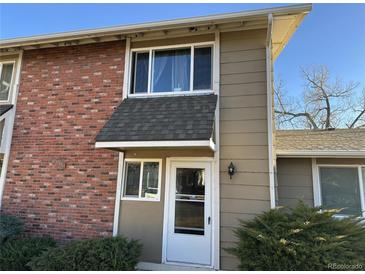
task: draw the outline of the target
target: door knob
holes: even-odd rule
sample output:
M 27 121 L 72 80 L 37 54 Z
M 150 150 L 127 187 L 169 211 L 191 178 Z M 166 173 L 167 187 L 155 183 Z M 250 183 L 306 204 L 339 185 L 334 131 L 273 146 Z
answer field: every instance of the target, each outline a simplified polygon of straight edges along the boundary
M 210 215 L 208 218 L 208 225 L 210 225 L 211 219 Z

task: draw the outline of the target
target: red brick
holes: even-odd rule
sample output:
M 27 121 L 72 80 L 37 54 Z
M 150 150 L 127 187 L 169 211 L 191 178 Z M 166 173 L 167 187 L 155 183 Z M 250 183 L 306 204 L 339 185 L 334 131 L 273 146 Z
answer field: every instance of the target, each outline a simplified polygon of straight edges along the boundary
M 27 232 L 36 235 L 50 235 L 62 242 L 74 239 L 111 235 L 112 231 L 116 186 L 118 156 L 116 152 L 95 148 L 95 137 L 122 99 L 125 45 L 121 41 L 85 45 L 24 51 L 21 78 L 10 157 L 3 199 L 3 211 L 22 217 L 25 221 Z

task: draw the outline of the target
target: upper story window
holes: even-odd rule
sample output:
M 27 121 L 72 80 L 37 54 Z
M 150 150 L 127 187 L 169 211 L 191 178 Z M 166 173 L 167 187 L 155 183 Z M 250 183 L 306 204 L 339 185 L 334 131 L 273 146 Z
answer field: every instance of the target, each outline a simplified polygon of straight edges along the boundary
M 10 96 L 12 88 L 12 83 L 14 68 L 15 65 L 14 62 L 1 62 L 0 65 L 0 103 L 5 102 L 9 102 L 10 100 Z
M 157 48 L 145 50 L 132 50 L 131 71 L 131 81 L 129 94 L 137 95 L 173 93 L 182 93 L 198 91 L 212 91 L 213 53 L 213 45 L 205 43 L 203 45 L 199 44 L 179 47 L 175 48 Z

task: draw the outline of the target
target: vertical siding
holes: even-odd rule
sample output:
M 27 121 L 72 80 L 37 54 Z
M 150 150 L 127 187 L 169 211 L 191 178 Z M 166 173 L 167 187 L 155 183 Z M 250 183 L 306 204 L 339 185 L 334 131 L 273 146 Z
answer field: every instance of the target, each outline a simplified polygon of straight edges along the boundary
M 296 159 L 292 158 L 283 158 L 281 159 L 277 159 L 277 167 L 278 189 L 278 201 L 279 205 L 286 206 L 295 206 L 300 199 L 312 207 L 314 203 L 313 196 L 312 170 L 311 159 L 307 158 L 300 158 Z
M 232 231 L 238 224 L 238 219 L 248 219 L 270 208 L 269 178 L 268 147 L 266 78 L 266 54 L 265 50 L 266 30 L 257 30 L 221 33 L 221 72 L 220 123 L 220 169 L 221 229 L 220 233 L 221 241 L 221 269 L 237 269 L 238 260 L 228 253 L 224 249 L 233 245 L 236 240 Z M 236 167 L 237 172 L 230 181 L 226 170 L 231 160 Z

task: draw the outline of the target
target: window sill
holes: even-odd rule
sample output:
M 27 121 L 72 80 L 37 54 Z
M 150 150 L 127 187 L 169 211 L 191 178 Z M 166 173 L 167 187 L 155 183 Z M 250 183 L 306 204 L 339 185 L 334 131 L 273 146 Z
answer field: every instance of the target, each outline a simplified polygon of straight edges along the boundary
M 134 201 L 149 202 L 160 202 L 160 198 L 154 198 L 156 199 L 148 198 L 139 198 L 135 197 L 137 198 L 129 197 L 122 197 L 121 200 L 124 201 Z
M 211 94 L 215 92 L 212 90 L 198 90 L 200 91 L 195 91 L 169 92 L 148 93 L 134 94 L 128 94 L 128 97 L 131 98 L 139 98 L 154 97 L 158 97 L 177 96 L 189 96 L 200 95 Z

